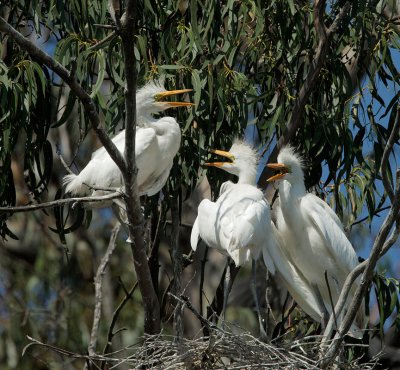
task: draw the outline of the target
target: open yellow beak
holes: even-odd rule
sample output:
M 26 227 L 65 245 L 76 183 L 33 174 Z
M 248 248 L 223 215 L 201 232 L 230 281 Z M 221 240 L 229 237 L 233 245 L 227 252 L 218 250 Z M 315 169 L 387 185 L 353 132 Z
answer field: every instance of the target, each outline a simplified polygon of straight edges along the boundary
M 210 149 L 209 152 L 222 156 L 227 158 L 232 162 L 234 162 L 235 158 L 230 152 L 219 150 Z M 207 166 L 221 167 L 226 163 L 231 163 L 229 162 L 210 162 L 203 164 Z
M 288 173 L 289 173 L 289 168 L 283 164 L 279 163 L 270 163 L 272 164 L 267 164 L 267 167 L 275 170 L 280 172 L 272 176 L 267 179 L 267 182 L 269 182 L 281 179 L 282 178 Z
M 190 102 L 166 102 L 160 101 L 163 99 L 167 97 L 175 95 L 182 94 L 193 91 L 192 89 L 183 89 L 181 90 L 175 90 L 167 91 L 160 93 L 155 96 L 155 100 L 160 103 L 168 105 L 168 107 L 187 107 L 194 106 L 194 104 Z

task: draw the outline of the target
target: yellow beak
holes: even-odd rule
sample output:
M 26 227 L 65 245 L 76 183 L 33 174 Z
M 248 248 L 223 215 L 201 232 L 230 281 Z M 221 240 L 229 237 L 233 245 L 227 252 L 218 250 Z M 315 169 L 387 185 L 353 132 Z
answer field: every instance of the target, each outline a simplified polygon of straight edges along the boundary
M 235 158 L 230 152 L 219 150 L 210 149 L 209 152 L 225 157 L 229 159 L 230 159 L 231 162 L 234 162 Z M 209 162 L 204 164 L 207 166 L 221 167 L 226 163 L 231 163 L 229 162 Z
M 267 164 L 267 167 L 273 169 L 277 171 L 279 171 L 279 173 L 272 176 L 267 179 L 267 182 L 269 182 L 281 179 L 282 178 L 288 173 L 289 173 L 289 168 L 283 164 L 279 163 L 270 163 L 272 164 Z
M 162 104 L 165 104 L 172 108 L 173 107 L 185 107 L 194 106 L 194 104 L 190 102 L 162 102 L 161 100 L 167 97 L 175 95 L 182 94 L 193 91 L 192 89 L 183 89 L 181 90 L 175 90 L 167 91 L 160 93 L 155 96 L 155 100 Z

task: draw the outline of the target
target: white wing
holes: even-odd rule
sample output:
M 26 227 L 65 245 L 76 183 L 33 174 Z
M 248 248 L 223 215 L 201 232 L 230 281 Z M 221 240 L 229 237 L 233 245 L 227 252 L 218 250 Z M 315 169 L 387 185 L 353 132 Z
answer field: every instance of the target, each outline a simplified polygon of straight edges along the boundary
M 307 196 L 302 198 L 301 202 L 301 206 L 303 213 L 319 233 L 323 240 L 325 246 L 339 266 L 340 266 L 349 273 L 358 263 L 358 258 L 350 242 L 344 233 L 342 228 L 337 223 L 337 215 L 336 219 L 331 217 L 331 212 L 327 212 L 327 208 L 325 206 L 321 206 L 321 202 L 315 202 L 315 196 L 312 198 Z
M 269 270 L 273 273 L 268 264 L 273 264 L 276 270 L 276 274 L 298 305 L 311 317 L 316 321 L 320 321 L 322 317 L 322 313 L 318 304 L 318 301 L 312 288 L 301 272 L 288 257 L 283 251 L 282 246 L 283 241 L 278 231 L 271 221 L 271 233 L 268 237 L 267 242 L 263 249 L 264 262 Z M 269 262 L 267 259 L 273 260 Z
M 192 228 L 190 242 L 191 242 L 191 246 L 194 251 L 196 251 L 199 240 L 200 237 L 199 232 L 198 218 L 196 218 Z
M 308 193 L 304 198 L 305 200 L 306 198 L 308 202 L 317 204 L 318 205 L 324 209 L 329 216 L 339 227 L 339 228 L 343 230 L 343 226 L 342 223 L 335 212 L 332 209 L 326 202 L 317 196 L 311 193 Z

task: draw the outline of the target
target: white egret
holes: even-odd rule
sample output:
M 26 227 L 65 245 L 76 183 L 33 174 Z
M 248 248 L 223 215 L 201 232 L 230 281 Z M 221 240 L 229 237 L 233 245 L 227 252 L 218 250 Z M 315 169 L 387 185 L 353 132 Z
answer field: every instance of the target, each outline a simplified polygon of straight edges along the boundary
M 186 107 L 194 105 L 188 102 L 175 102 L 161 101 L 166 97 L 193 91 L 189 89 L 168 91 L 160 84 L 156 82 L 150 82 L 137 92 L 136 98 L 137 112 L 137 125 L 135 145 L 135 155 L 138 172 L 137 182 L 140 195 L 153 195 L 159 192 L 167 180 L 175 157 L 180 147 L 181 133 L 180 128 L 174 117 L 154 118 L 152 115 L 173 107 Z M 84 195 L 97 188 L 120 188 L 123 184 L 122 174 L 117 166 L 108 154 L 103 146 L 93 153 L 90 161 L 78 175 L 72 174 L 64 176 L 63 183 L 66 187 L 66 191 L 76 195 Z M 125 129 L 112 139 L 119 151 L 123 154 L 125 146 Z
M 291 147 L 287 146 L 281 150 L 278 156 L 278 163 L 266 165 L 279 172 L 267 180 L 269 181 L 280 180 L 279 187 L 280 207 L 278 211 L 277 226 L 283 240 L 282 247 L 290 262 L 304 278 L 301 288 L 305 286 L 308 293 L 314 296 L 313 300 L 319 303 L 317 308 L 314 304 L 314 314 L 308 313 L 315 319 L 317 318 L 326 325 L 327 315 L 332 313 L 332 306 L 336 303 L 345 280 L 350 271 L 358 264 L 358 258 L 351 244 L 344 233 L 342 224 L 335 213 L 324 201 L 313 194 L 306 192 L 301 158 L 297 155 Z M 357 324 L 352 327 L 351 334 L 355 336 L 360 336 L 360 329 L 364 324 L 366 318 L 362 307 L 357 318 Z M 298 290 L 295 300 L 303 298 L 302 293 Z M 331 292 L 332 300 L 329 293 Z
M 206 163 L 206 165 L 220 168 L 238 177 L 238 183 L 226 182 L 221 186 L 219 198 L 215 202 L 205 199 L 201 202 L 198 208 L 198 215 L 193 226 L 191 236 L 191 247 L 195 251 L 200 237 L 208 246 L 218 249 L 223 254 L 231 257 L 238 267 L 252 259 L 253 266 L 253 277 L 252 286 L 257 308 L 261 334 L 265 335 L 260 316 L 258 299 L 255 293 L 255 262 L 258 258 L 263 248 L 268 249 L 269 240 L 273 241 L 270 220 L 270 208 L 263 195 L 262 191 L 256 187 L 257 152 L 244 142 L 236 140 L 232 146 L 229 152 L 218 150 L 212 150 L 213 153 L 226 157 L 231 161 Z M 276 268 L 270 259 L 266 258 L 266 262 L 270 271 L 274 273 Z M 225 311 L 228 291 L 225 289 L 223 312 Z M 271 235 L 270 239 L 265 235 Z

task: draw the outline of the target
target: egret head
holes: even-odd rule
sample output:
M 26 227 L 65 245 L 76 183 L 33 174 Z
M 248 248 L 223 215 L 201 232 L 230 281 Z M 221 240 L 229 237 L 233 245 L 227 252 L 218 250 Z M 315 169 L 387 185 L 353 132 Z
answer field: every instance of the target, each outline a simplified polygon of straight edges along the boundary
M 294 150 L 291 146 L 286 146 L 280 150 L 280 152 L 277 158 L 278 163 L 273 163 L 267 164 L 267 167 L 274 169 L 277 173 L 266 180 L 268 181 L 280 180 L 285 179 L 291 183 L 304 182 L 303 164 L 302 159 Z
M 151 81 L 137 91 L 136 96 L 137 116 L 142 116 L 154 114 L 165 110 L 169 108 L 178 107 L 187 107 L 195 104 L 188 102 L 179 102 L 165 101 L 164 99 L 169 97 L 173 95 L 181 94 L 192 91 L 191 89 L 175 90 L 169 91 L 165 89 L 163 85 L 163 81 Z
M 245 182 L 240 180 L 245 180 L 250 183 L 255 182 L 257 167 L 257 153 L 249 144 L 244 141 L 236 139 L 228 152 L 220 150 L 209 150 L 213 153 L 228 158 L 229 161 L 219 162 L 214 162 L 206 163 L 207 166 L 212 166 L 216 167 L 221 168 L 226 171 L 239 177 L 239 182 Z

